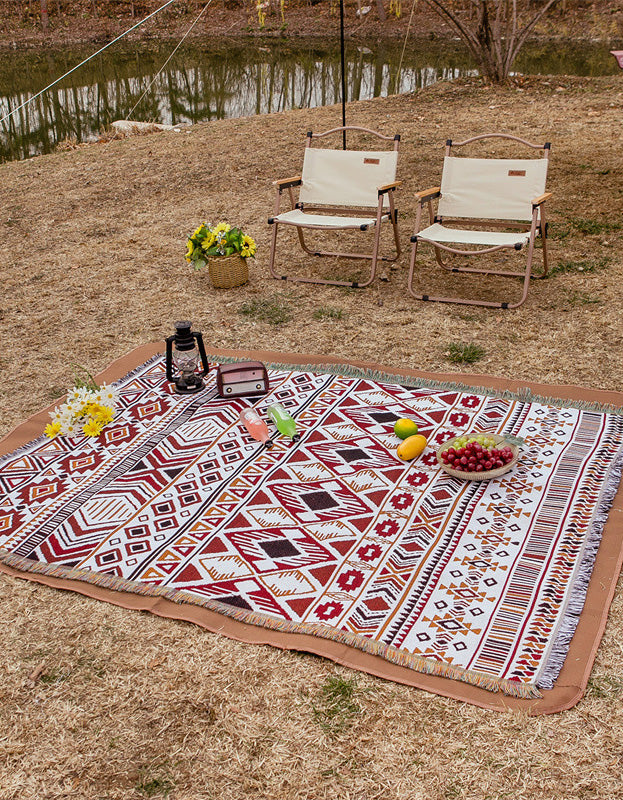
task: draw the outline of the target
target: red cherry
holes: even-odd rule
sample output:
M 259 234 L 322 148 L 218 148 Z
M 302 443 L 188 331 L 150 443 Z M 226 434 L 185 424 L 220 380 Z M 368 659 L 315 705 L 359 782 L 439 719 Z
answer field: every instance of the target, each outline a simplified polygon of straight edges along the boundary
M 492 467 L 492 462 L 489 460 L 487 460 L 484 465 L 484 466 L 486 470 L 490 470 Z

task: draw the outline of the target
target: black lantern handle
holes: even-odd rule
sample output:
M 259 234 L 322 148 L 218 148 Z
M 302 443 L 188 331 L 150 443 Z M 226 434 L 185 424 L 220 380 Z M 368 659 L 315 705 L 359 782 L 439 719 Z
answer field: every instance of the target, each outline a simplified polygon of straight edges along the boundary
M 194 332 L 193 334 L 195 339 L 196 339 L 201 359 L 203 370 L 201 373 L 201 377 L 203 377 L 208 373 L 209 369 L 209 362 L 208 362 L 201 332 Z M 168 338 L 167 341 L 167 346 L 169 346 L 168 343 Z
M 166 345 L 166 376 L 168 381 L 172 382 L 174 381 L 173 372 L 173 368 L 172 347 L 175 340 L 175 335 L 171 335 L 165 339 Z

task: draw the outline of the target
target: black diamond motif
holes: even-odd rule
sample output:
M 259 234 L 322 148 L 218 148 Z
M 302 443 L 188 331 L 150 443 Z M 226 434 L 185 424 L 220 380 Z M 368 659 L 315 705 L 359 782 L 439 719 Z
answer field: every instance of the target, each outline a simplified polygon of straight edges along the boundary
M 342 449 L 336 451 L 338 455 L 348 463 L 355 461 L 366 459 L 368 459 L 371 457 L 365 451 L 360 448 L 349 448 L 347 449 Z
M 287 539 L 281 539 L 260 543 L 260 545 L 269 557 L 273 559 L 295 556 L 300 554 L 298 550 Z
M 319 489 L 319 491 L 311 492 L 300 495 L 300 499 L 307 504 L 310 509 L 314 511 L 323 510 L 336 507 L 340 504 L 327 492 Z
M 440 625 L 447 630 L 454 630 L 452 631 L 460 630 L 462 627 L 460 623 L 456 620 L 450 619 L 448 620 L 443 620 L 439 622 L 439 626 Z
M 221 597 L 216 599 L 220 602 L 224 603 L 228 605 L 234 606 L 248 610 L 252 610 L 252 607 L 240 596 L 233 595 L 235 596 Z
M 380 423 L 389 422 L 395 422 L 399 417 L 395 413 L 388 411 L 383 412 L 372 412 L 369 416 L 376 421 Z

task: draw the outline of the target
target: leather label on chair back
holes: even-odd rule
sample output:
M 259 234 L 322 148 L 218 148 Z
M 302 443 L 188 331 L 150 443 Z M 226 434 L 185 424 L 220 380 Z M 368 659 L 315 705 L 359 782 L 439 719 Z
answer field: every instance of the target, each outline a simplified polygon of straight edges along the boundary
M 396 181 L 397 151 L 367 151 L 331 150 L 307 147 L 305 153 L 302 174 L 302 183 L 299 196 L 300 202 L 319 205 L 353 207 L 366 207 L 377 208 L 379 200 L 377 187 Z
M 438 215 L 448 217 L 529 221 L 532 216 L 532 200 L 544 193 L 548 163 L 547 158 L 518 159 L 473 158 L 447 156 L 444 160 Z

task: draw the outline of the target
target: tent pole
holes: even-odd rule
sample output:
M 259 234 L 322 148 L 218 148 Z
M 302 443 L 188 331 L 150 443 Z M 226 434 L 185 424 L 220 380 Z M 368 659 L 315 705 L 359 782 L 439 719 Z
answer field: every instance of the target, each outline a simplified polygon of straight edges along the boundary
M 340 0 L 340 32 L 341 54 L 341 79 L 342 101 L 342 127 L 346 127 L 346 88 L 345 65 L 345 53 L 344 30 L 344 0 Z M 346 150 L 346 132 L 344 129 L 343 134 L 343 149 Z

